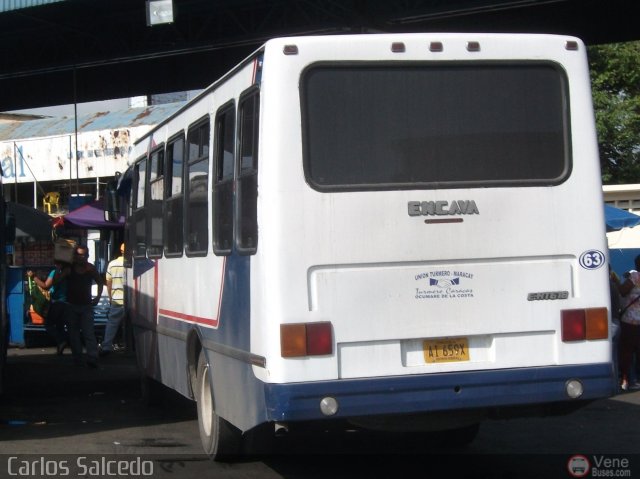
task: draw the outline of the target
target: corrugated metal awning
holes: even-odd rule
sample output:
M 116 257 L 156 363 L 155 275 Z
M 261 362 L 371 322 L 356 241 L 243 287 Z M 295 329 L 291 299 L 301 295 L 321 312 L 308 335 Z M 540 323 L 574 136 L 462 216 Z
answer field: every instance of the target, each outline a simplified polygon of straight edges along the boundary
M 130 128 L 145 125 L 153 126 L 164 120 L 184 106 L 186 102 L 178 102 L 138 108 L 130 108 L 126 110 L 111 112 L 98 112 L 79 116 L 77 122 L 78 132 L 82 132 Z M 46 118 L 24 121 L 8 121 L 10 115 L 5 115 L 5 121 L 0 122 L 0 142 L 57 136 L 75 133 L 76 124 L 75 118 L 67 116 Z
M 5 12 L 22 9 L 34 7 L 41 6 L 54 3 L 58 3 L 67 0 L 4 0 L 0 2 L 0 13 Z

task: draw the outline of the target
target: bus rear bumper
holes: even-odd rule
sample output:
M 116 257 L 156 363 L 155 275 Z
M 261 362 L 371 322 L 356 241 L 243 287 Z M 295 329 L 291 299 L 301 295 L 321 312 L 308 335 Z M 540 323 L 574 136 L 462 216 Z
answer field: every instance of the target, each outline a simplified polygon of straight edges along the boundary
M 411 414 L 481 408 L 489 409 L 513 406 L 530 406 L 554 403 L 580 402 L 610 397 L 615 394 L 615 382 L 611 363 L 599 364 L 545 367 L 390 377 L 341 380 L 285 384 L 265 384 L 265 396 L 269 421 L 303 421 L 323 419 L 345 419 L 364 416 L 395 414 Z M 567 382 L 573 379 L 579 380 L 583 388 L 583 393 L 579 398 L 571 399 L 567 393 Z M 337 405 L 337 412 L 330 417 L 322 413 L 320 405 L 323 398 L 333 398 Z

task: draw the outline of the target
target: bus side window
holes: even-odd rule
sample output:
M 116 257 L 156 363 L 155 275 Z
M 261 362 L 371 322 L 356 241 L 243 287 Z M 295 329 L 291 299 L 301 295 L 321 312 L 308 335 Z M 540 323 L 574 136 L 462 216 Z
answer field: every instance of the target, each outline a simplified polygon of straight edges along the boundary
M 239 124 L 239 149 L 240 159 L 238 167 L 236 218 L 236 246 L 240 254 L 254 254 L 257 249 L 258 239 L 257 208 L 258 146 L 259 120 L 259 90 L 253 88 L 249 93 L 243 96 L 240 101 L 239 110 L 240 119 Z
M 149 168 L 149 195 L 148 202 L 146 206 L 147 214 L 147 253 L 149 258 L 157 258 L 162 257 L 163 247 L 163 231 L 162 227 L 163 211 L 164 175 L 164 160 L 165 156 L 164 145 L 163 145 L 151 152 Z
M 135 194 L 133 206 L 133 238 L 134 243 L 133 254 L 135 258 L 146 258 L 146 214 L 144 206 L 145 204 L 147 172 L 147 157 L 145 156 L 138 161 L 135 167 L 134 183 L 134 190 Z
M 227 255 L 231 253 L 233 236 L 233 186 L 235 157 L 234 153 L 235 137 L 235 111 L 233 102 L 222 107 L 216 115 L 215 124 L 215 157 L 212 199 L 213 229 L 213 250 L 216 255 Z
M 210 129 L 209 116 L 204 119 L 200 120 L 189 128 L 187 136 L 187 160 L 186 195 L 186 207 L 185 212 L 186 218 L 186 254 L 191 255 L 206 255 L 208 248 L 208 176 Z
M 182 256 L 183 250 L 183 200 L 184 138 L 181 134 L 168 142 L 166 153 L 165 194 L 166 202 L 164 212 L 164 244 L 165 256 L 170 257 L 177 257 Z

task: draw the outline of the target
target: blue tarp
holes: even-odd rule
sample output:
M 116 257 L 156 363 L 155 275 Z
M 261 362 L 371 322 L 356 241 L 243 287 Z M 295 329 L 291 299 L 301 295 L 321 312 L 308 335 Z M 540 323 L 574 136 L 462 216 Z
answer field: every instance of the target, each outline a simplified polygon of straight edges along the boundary
M 640 248 L 614 248 L 609 250 L 609 262 L 612 270 L 616 272 L 620 278 L 624 273 L 632 269 L 635 269 L 635 259 L 640 253 Z
M 609 205 L 605 205 L 605 219 L 607 232 L 620 230 L 626 227 L 633 227 L 640 224 L 640 216 L 618 208 Z

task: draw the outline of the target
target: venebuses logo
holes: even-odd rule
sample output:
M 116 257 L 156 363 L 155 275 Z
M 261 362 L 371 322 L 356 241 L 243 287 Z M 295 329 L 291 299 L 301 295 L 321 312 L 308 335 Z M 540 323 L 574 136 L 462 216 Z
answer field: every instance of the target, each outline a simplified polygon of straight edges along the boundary
M 567 469 L 571 477 L 578 478 L 582 478 L 590 474 L 590 477 L 633 477 L 631 470 L 631 459 L 627 457 L 617 456 L 593 455 L 590 459 L 583 455 L 572 455 L 567 462 Z
M 575 455 L 570 457 L 567 464 L 568 471 L 571 476 L 577 478 L 581 478 L 587 476 L 591 467 L 590 463 L 587 457 L 583 455 Z

